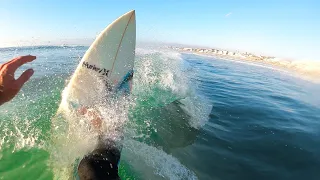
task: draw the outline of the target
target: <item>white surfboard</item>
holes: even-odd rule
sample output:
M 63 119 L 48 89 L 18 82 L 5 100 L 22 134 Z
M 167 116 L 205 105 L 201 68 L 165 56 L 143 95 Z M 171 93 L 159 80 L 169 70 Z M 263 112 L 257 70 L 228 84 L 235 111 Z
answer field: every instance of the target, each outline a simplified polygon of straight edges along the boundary
M 113 22 L 104 30 L 100 34 L 92 44 L 85 54 L 80 62 L 67 86 L 63 91 L 62 100 L 57 113 L 70 110 L 70 106 L 91 106 L 97 103 L 104 97 L 106 91 L 114 91 L 121 86 L 122 81 L 127 77 L 132 76 L 134 64 L 136 38 L 136 34 L 135 11 L 133 10 L 118 18 Z
M 117 19 L 104 29 L 89 48 L 81 60 L 65 89 L 63 90 L 61 102 L 57 113 L 52 119 L 51 137 L 53 145 L 50 153 L 53 159 L 52 164 L 56 178 L 54 179 L 68 179 L 76 172 L 72 167 L 76 159 L 83 156 L 94 148 L 97 132 L 93 133 L 90 130 L 92 126 L 90 118 L 86 118 L 77 112 L 82 107 L 97 111 L 101 106 L 105 107 L 103 101 L 114 100 L 113 94 L 122 95 L 121 86 L 131 84 L 133 73 L 136 39 L 136 34 L 135 11 L 130 11 Z M 104 126 L 110 131 L 112 136 L 116 132 L 118 125 L 112 124 L 109 126 Z M 115 101 L 109 101 L 108 106 L 113 106 Z M 125 86 L 123 89 L 130 91 L 132 89 Z M 118 122 L 119 118 L 112 118 L 114 120 Z M 120 132 L 119 137 L 122 137 Z

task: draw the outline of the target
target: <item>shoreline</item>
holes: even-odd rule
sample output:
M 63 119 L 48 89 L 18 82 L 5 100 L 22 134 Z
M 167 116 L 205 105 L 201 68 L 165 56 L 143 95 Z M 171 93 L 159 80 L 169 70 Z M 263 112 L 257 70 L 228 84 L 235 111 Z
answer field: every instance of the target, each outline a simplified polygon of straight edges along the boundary
M 316 83 L 320 83 L 320 62 L 314 61 L 292 61 L 274 57 L 267 56 L 255 55 L 251 53 L 247 53 L 234 52 L 223 50 L 214 49 L 196 48 L 169 47 L 169 48 L 177 51 L 182 53 L 186 53 L 210 57 L 227 60 L 231 60 L 241 62 L 248 62 L 252 63 L 256 65 L 260 65 L 268 67 L 268 66 L 280 70 L 288 72 L 292 72 L 294 76 Z

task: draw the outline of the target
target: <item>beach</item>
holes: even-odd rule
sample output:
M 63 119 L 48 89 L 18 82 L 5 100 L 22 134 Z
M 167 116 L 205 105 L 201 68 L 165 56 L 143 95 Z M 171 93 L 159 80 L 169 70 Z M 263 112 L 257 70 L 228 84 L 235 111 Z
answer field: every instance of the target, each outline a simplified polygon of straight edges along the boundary
M 238 52 L 218 49 L 208 48 L 200 48 L 180 47 L 176 47 L 170 46 L 169 48 L 180 52 L 187 53 L 191 53 L 199 55 L 210 56 L 217 58 L 224 59 L 240 61 L 246 62 L 253 63 L 260 65 L 270 66 L 274 68 L 278 68 L 280 70 L 287 71 L 293 73 L 291 74 L 299 77 L 316 83 L 320 83 L 320 61 L 293 60 L 281 58 L 274 57 L 270 56 L 256 55 L 252 53 L 244 52 Z

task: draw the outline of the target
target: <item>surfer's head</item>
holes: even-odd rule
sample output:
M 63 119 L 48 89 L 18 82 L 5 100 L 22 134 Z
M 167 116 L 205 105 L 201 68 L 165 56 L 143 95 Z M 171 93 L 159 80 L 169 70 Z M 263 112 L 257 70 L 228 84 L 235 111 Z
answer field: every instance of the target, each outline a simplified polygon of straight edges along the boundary
M 117 166 L 113 164 L 109 161 L 102 157 L 101 157 L 94 155 L 90 155 L 82 159 L 78 167 L 78 176 L 80 180 L 97 180 L 116 179 L 114 180 L 120 179 L 118 175 L 118 170 Z
M 105 144 L 109 141 L 104 141 L 104 143 L 99 143 L 97 149 L 85 156 L 81 161 L 78 167 L 78 176 L 80 180 L 97 180 L 104 179 L 102 180 L 109 179 L 120 179 L 118 175 L 118 165 L 120 158 L 120 152 L 118 148 L 109 144 Z

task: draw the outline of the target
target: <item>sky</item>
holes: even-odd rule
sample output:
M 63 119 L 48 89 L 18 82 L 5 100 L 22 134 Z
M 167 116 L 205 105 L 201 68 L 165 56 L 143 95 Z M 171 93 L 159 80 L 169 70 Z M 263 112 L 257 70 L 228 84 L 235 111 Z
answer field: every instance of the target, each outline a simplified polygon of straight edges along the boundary
M 72 44 L 89 45 L 98 34 L 110 23 L 118 17 L 132 9 L 136 9 L 137 38 L 138 42 L 157 42 L 185 44 L 191 46 L 199 46 L 244 51 L 260 54 L 294 59 L 315 60 L 320 61 L 319 55 L 320 43 L 320 1 L 314 0 L 197 0 L 98 0 L 90 1 L 72 0 L 0 0 L 0 47 L 30 45 L 51 45 Z

